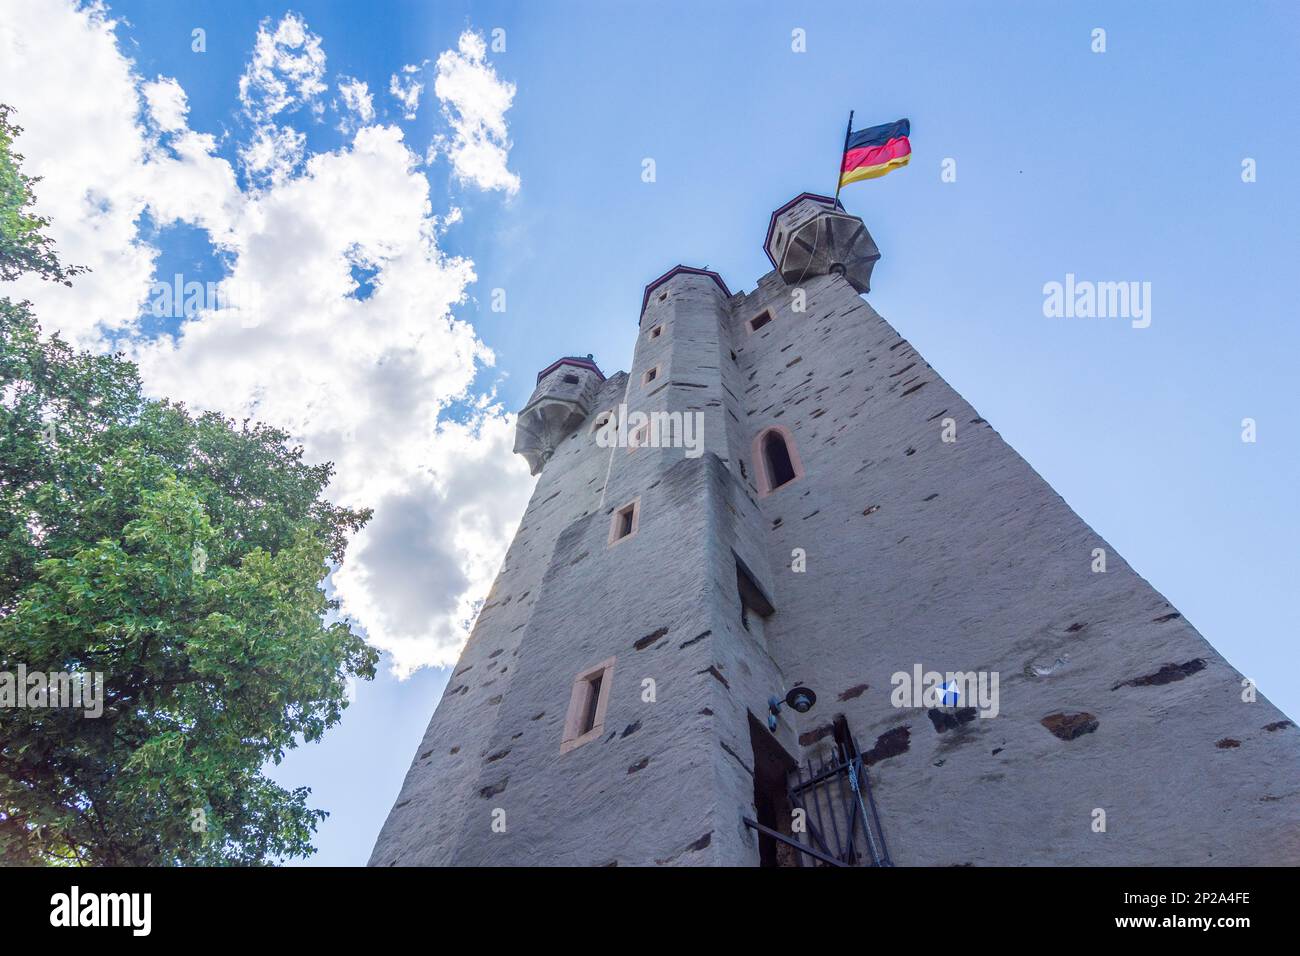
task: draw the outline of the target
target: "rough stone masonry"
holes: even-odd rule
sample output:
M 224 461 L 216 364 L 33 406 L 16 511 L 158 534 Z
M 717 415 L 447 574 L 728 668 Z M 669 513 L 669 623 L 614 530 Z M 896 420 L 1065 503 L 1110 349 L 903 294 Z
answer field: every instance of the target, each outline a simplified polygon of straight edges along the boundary
M 861 745 L 893 862 L 900 865 L 1029 864 L 1300 864 L 1300 732 L 1204 639 L 1052 490 L 864 299 L 879 252 L 862 222 L 829 198 L 803 194 L 774 213 L 764 245 L 774 266 L 751 293 L 732 294 L 718 274 L 679 265 L 645 288 L 632 369 L 606 378 L 590 357 L 564 357 L 544 371 L 519 419 L 516 448 L 540 480 L 372 853 L 371 865 L 759 865 L 761 836 L 741 820 L 762 816 L 760 753 L 778 748 L 799 765 L 833 757 L 837 715 Z M 595 432 L 621 406 L 637 411 L 704 412 L 704 455 L 689 459 L 680 447 L 601 447 Z M 957 705 L 895 706 L 892 680 L 918 666 L 931 671 L 997 673 L 1000 701 L 994 718 Z M 768 741 L 769 699 L 798 684 L 814 689 L 819 700 L 805 715 L 783 706 Z

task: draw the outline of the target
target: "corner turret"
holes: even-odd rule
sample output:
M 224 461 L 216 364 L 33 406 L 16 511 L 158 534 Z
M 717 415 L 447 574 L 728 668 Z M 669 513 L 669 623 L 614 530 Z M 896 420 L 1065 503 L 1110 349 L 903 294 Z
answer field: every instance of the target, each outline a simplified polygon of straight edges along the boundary
M 536 387 L 528 402 L 518 415 L 514 452 L 527 459 L 532 476 L 539 474 L 555 450 L 590 414 L 594 399 L 605 377 L 590 355 L 583 357 L 567 356 L 558 360 L 539 373 Z

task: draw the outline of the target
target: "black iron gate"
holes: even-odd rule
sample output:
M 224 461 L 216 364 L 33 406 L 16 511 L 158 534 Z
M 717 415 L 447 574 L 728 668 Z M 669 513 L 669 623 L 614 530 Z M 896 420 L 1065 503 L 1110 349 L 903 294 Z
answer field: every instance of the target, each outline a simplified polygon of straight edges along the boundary
M 838 716 L 833 723 L 835 747 L 829 757 L 809 759 L 808 763 L 791 771 L 787 780 L 787 796 L 797 819 L 789 834 L 777 832 L 748 818 L 743 823 L 794 849 L 798 865 L 861 866 L 892 866 L 863 758 L 844 718 Z

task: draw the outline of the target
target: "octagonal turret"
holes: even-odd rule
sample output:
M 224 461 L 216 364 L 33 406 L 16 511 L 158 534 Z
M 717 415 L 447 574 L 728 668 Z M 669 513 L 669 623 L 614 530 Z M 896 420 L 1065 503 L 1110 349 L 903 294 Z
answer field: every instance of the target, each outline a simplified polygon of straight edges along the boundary
M 862 220 L 845 212 L 843 206 L 831 197 L 803 193 L 774 212 L 771 218 L 765 242 L 765 252 L 787 284 L 796 285 L 808 277 L 829 274 L 842 274 L 858 293 L 870 292 L 870 277 L 880 252 Z
M 568 356 L 560 359 L 539 373 L 536 387 L 525 407 L 518 414 L 514 452 L 526 458 L 532 475 L 539 474 L 556 449 L 588 416 L 605 377 L 590 354 L 584 357 Z

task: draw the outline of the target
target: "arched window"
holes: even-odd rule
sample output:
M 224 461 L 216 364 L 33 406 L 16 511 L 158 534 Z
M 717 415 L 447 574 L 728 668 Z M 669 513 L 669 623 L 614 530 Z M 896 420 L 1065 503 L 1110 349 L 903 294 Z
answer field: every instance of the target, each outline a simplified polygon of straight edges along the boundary
M 760 496 L 769 494 L 802 477 L 804 473 L 791 433 L 782 426 L 772 426 L 759 433 L 754 440 L 753 455 Z
M 774 490 L 791 481 L 796 477 L 795 471 L 785 439 L 779 432 L 769 431 L 764 438 L 762 450 L 771 490 Z

